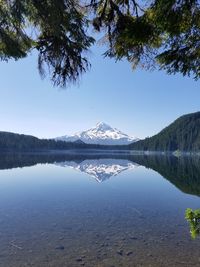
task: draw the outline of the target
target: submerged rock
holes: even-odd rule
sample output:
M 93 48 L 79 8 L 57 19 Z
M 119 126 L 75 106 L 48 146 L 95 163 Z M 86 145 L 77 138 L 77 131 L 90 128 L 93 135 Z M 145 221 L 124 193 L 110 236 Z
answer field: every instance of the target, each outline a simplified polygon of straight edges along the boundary
M 123 250 L 121 249 L 117 251 L 117 254 L 121 256 L 123 256 Z
M 80 257 L 75 260 L 78 262 L 82 262 L 82 257 L 81 259 Z
M 131 251 L 129 251 L 125 254 L 128 256 L 132 255 L 134 253 Z
M 55 247 L 56 250 L 64 250 L 66 248 L 62 245 Z
M 134 236 L 131 236 L 130 239 L 135 240 L 139 239 L 138 238 Z

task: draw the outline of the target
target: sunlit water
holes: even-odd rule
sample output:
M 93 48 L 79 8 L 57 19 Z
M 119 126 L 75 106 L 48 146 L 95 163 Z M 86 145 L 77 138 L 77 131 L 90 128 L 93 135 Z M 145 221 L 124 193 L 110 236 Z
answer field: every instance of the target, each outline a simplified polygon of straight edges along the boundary
M 73 157 L 52 156 L 33 157 L 27 155 L 23 156 L 0 156 L 0 266 L 4 267 L 43 266 L 53 266 L 57 267 L 66 266 L 72 267 L 85 266 L 91 267 L 144 266 L 200 266 L 200 239 L 191 240 L 189 227 L 184 217 L 186 208 L 200 208 L 199 190 L 200 186 L 200 170 L 199 159 L 166 159 L 162 157 L 123 157 L 117 156 L 97 157 L 93 156 Z

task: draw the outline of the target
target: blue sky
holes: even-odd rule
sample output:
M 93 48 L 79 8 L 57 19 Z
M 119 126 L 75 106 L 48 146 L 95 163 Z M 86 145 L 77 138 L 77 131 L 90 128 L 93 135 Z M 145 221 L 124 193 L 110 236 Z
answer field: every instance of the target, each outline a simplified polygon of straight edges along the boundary
M 31 134 L 40 137 L 53 137 L 72 133 L 92 127 L 99 121 L 103 121 L 131 135 L 137 136 L 141 138 L 155 134 L 174 120 L 181 115 L 200 110 L 200 81 L 196 82 L 191 78 L 183 77 L 180 75 L 168 75 L 163 71 L 148 72 L 143 70 L 132 71 L 130 64 L 125 61 L 115 63 L 115 60 L 105 59 L 101 56 L 103 50 L 99 47 L 94 47 L 88 55 L 92 64 L 91 70 L 86 74 L 82 78 L 78 85 L 69 87 L 65 90 L 53 87 L 47 79 L 41 80 L 37 68 L 37 56 L 33 54 L 27 58 L 16 62 L 12 61 L 0 63 L 1 82 L 0 85 L 0 130 L 20 133 Z

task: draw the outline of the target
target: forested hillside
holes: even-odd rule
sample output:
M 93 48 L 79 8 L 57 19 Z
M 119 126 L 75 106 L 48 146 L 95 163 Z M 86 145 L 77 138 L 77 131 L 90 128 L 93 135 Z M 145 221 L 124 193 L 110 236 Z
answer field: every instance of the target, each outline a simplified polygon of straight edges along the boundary
M 163 129 L 160 133 L 149 138 L 144 139 L 130 145 L 130 148 L 134 150 L 155 151 L 174 151 L 178 150 L 183 151 L 200 151 L 200 112 L 196 112 L 182 116 L 176 120 L 171 124 L 167 127 Z

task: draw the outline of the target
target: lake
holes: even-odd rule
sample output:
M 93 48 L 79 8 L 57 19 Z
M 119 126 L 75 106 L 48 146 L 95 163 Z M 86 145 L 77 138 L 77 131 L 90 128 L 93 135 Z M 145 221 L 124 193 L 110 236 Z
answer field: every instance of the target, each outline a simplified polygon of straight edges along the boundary
M 68 267 L 86 266 L 90 267 L 169 266 L 200 266 L 200 238 L 191 239 L 189 224 L 185 219 L 185 208 L 200 209 L 200 157 L 183 157 L 149 156 L 122 154 L 75 154 L 6 154 L 0 155 L 0 266 L 5 267 L 43 266 Z

